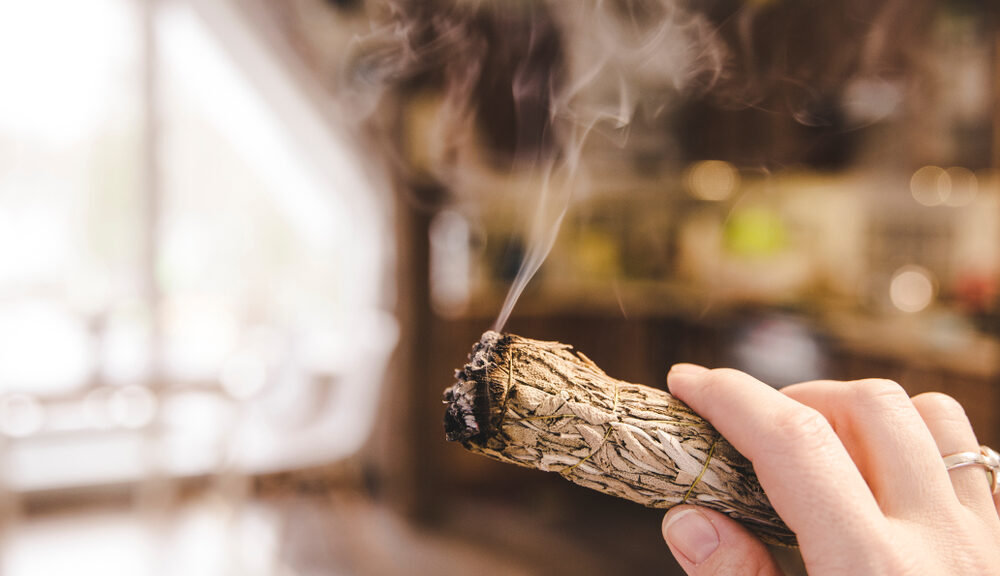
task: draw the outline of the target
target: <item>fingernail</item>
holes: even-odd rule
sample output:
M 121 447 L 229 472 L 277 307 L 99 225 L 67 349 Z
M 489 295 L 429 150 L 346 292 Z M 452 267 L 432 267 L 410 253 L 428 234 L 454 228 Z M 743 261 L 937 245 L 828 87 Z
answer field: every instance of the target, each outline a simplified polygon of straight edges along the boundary
M 670 370 L 670 374 L 697 374 L 708 371 L 708 369 L 699 365 L 688 363 L 679 363 L 673 365 Z
M 711 522 L 702 514 L 696 510 L 688 509 L 671 516 L 664 527 L 664 536 L 668 543 L 677 551 L 693 564 L 699 564 L 705 561 L 718 547 L 720 540 L 717 532 Z

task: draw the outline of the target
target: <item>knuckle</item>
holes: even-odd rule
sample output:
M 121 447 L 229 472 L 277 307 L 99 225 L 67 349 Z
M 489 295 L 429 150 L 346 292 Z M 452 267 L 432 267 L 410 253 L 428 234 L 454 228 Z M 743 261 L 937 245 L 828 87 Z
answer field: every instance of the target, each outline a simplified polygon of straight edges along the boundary
M 971 424 L 963 405 L 950 396 L 937 392 L 929 392 L 917 396 L 912 399 L 913 405 L 924 420 L 931 428 L 933 434 L 935 430 L 939 432 L 946 430 L 956 431 L 961 430 L 971 430 Z
M 926 392 L 913 397 L 912 401 L 914 405 L 921 409 L 927 409 L 935 412 L 949 415 L 953 417 L 965 417 L 965 410 L 961 403 L 954 398 L 946 394 L 939 392 Z
M 857 381 L 850 383 L 853 394 L 858 401 L 869 403 L 876 403 L 894 405 L 905 403 L 909 403 L 909 397 L 901 385 L 892 380 L 877 378 L 871 378 Z
M 833 434 L 833 429 L 825 417 L 818 411 L 812 408 L 804 406 L 786 412 L 778 417 L 775 423 L 776 431 L 785 442 L 789 442 L 798 447 L 808 450 L 827 443 Z

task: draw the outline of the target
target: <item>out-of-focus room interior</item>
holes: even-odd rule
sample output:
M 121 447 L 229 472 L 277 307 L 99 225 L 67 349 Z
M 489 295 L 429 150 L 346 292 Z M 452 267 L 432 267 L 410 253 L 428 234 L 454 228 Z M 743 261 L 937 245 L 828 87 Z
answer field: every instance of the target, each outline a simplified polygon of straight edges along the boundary
M 661 512 L 587 490 L 554 475 L 490 461 L 444 440 L 442 394 L 482 333 L 491 328 L 574 345 L 614 377 L 663 388 L 671 363 L 737 367 L 777 387 L 810 379 L 892 378 L 913 394 L 936 389 L 962 402 L 983 444 L 1000 446 L 1000 15 L 994 3 L 965 0 L 711 0 L 524 0 L 241 0 L 37 0 L 0 3 L 0 574 L 209 575 L 558 574 L 681 573 L 660 537 Z M 797 570 L 793 551 L 783 552 L 790 574 Z

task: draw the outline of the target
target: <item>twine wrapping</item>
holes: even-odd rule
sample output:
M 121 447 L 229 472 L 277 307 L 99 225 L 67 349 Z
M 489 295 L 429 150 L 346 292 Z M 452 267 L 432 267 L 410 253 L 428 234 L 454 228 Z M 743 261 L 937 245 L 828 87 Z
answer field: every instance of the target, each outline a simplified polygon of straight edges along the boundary
M 673 396 L 662 390 L 613 379 L 581 353 L 562 343 L 531 340 L 513 335 L 487 332 L 474 348 L 468 364 L 457 374 L 458 382 L 446 391 L 446 430 L 449 440 L 461 441 L 468 450 L 502 461 L 536 469 L 557 472 L 574 483 L 663 510 L 682 503 L 695 503 L 724 513 L 741 522 L 767 542 L 795 546 L 795 536 L 775 513 L 754 474 L 751 464 L 706 422 Z

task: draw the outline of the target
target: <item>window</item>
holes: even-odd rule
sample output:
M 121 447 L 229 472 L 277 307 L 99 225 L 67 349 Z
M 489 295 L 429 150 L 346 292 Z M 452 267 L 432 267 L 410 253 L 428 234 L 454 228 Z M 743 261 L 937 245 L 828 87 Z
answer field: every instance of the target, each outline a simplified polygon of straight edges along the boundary
M 384 298 L 391 241 L 387 204 L 363 170 L 347 139 L 323 114 L 322 98 L 244 14 L 222 3 L 158 2 L 156 12 L 138 0 L 43 0 L 0 5 L 0 68 L 6 92 L 0 103 L 0 433 L 4 434 L 5 482 L 16 491 L 135 480 L 149 473 L 203 474 L 225 464 L 253 472 L 312 464 L 342 457 L 355 450 L 368 433 L 381 374 L 397 333 Z

